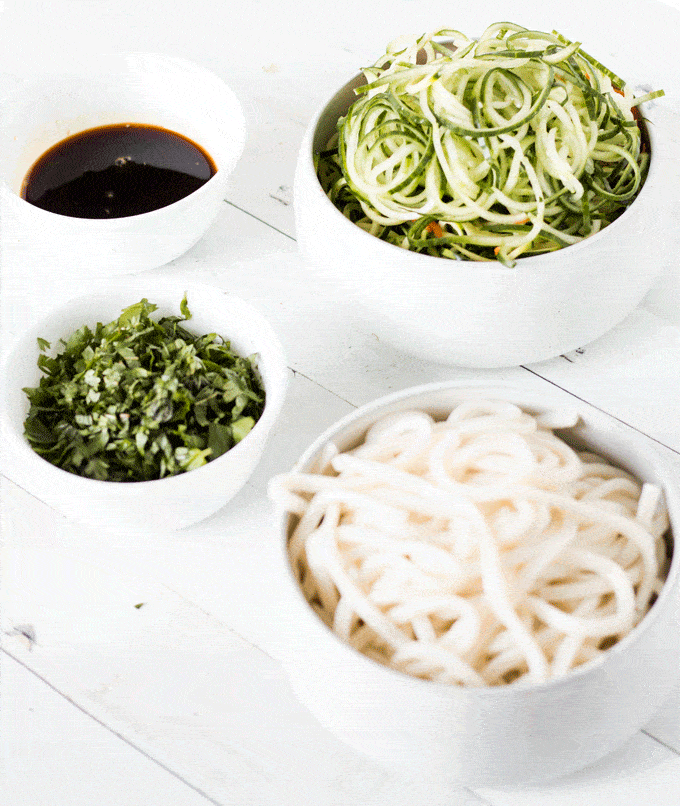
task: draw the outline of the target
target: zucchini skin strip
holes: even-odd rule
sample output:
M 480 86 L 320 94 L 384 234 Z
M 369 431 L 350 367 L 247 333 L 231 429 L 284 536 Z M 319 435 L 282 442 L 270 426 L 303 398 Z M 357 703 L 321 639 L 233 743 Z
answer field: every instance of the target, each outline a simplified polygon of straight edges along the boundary
M 477 41 L 453 29 L 442 29 L 417 37 L 396 39 L 372 66 L 363 69 L 367 83 L 356 90 L 357 99 L 338 122 L 337 141 L 317 157 L 319 180 L 330 199 L 350 220 L 380 238 L 404 248 L 453 259 L 494 260 L 513 267 L 516 259 L 565 247 L 601 230 L 621 215 L 636 198 L 646 178 L 649 162 L 637 106 L 664 93 L 661 89 L 636 100 L 623 80 L 560 33 L 529 30 L 509 21 L 491 24 Z

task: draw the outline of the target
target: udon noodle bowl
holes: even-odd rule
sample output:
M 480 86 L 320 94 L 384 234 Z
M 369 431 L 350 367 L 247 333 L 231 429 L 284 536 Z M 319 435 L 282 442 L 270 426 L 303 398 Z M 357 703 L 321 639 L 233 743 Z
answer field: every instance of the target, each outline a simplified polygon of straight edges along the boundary
M 554 432 L 577 425 L 578 415 L 559 411 L 534 415 L 509 402 L 476 399 L 460 402 L 444 420 L 417 409 L 387 414 L 370 426 L 360 444 L 344 452 L 328 442 L 312 470 L 277 475 L 270 483 L 270 495 L 279 506 L 296 516 L 287 547 L 291 565 L 307 601 L 329 628 L 358 651 L 401 672 L 432 681 L 475 687 L 547 681 L 595 660 L 640 623 L 662 587 L 667 568 L 667 513 L 661 488 L 642 482 L 599 456 L 571 446 Z

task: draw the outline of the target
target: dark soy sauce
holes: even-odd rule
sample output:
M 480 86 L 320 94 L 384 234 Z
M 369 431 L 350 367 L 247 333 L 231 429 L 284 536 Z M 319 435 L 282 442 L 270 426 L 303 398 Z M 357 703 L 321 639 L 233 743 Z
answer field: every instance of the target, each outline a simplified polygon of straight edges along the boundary
M 117 218 L 137 215 L 167 206 L 197 190 L 215 174 L 217 169 L 211 157 L 199 146 L 183 136 L 163 128 L 133 122 L 100 127 L 80 132 L 61 141 L 52 147 L 37 160 L 24 179 L 21 195 L 28 202 L 43 209 L 66 216 L 94 219 Z

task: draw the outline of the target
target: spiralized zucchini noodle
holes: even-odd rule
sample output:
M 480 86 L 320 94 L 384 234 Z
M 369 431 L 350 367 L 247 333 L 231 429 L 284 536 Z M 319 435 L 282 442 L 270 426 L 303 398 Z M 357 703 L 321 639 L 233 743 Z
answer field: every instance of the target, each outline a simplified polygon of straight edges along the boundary
M 280 508 L 295 515 L 287 551 L 304 596 L 321 619 L 348 644 L 381 664 L 423 679 L 466 686 L 494 686 L 517 682 L 536 683 L 565 675 L 570 670 L 595 659 L 632 630 L 644 617 L 666 578 L 669 551 L 664 536 L 670 523 L 660 487 L 643 483 L 598 456 L 572 448 L 552 430 L 574 426 L 578 420 L 576 413 L 555 411 L 534 416 L 505 401 L 473 400 L 459 403 L 445 420 L 435 421 L 427 412 L 415 410 L 387 415 L 370 427 L 360 445 L 343 453 L 329 442 L 310 471 L 295 470 L 272 478 L 268 493 Z
M 358 97 L 338 123 L 338 130 L 324 151 L 317 155 L 317 175 L 327 195 L 350 220 L 385 241 L 415 251 L 454 259 L 495 260 L 512 267 L 516 258 L 548 252 L 578 242 L 611 223 L 633 202 L 645 181 L 650 154 L 640 126 L 639 104 L 664 94 L 661 90 L 635 98 L 629 85 L 561 34 L 529 30 L 507 21 L 490 25 L 477 41 L 455 30 L 442 29 L 420 36 L 395 39 L 375 64 L 362 70 L 367 82 L 355 90 Z

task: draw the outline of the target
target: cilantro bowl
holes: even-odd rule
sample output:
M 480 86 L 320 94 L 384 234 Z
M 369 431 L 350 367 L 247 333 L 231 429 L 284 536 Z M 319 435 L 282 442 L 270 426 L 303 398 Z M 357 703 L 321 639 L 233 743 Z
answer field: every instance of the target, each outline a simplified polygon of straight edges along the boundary
M 6 473 L 11 480 L 69 518 L 104 527 L 173 530 L 189 526 L 215 513 L 242 488 L 263 455 L 268 435 L 281 410 L 287 384 L 287 368 L 281 343 L 267 321 L 248 303 L 218 288 L 202 285 L 136 280 L 99 286 L 97 291 L 62 304 L 20 338 L 5 361 L 2 372 L 2 437 Z

